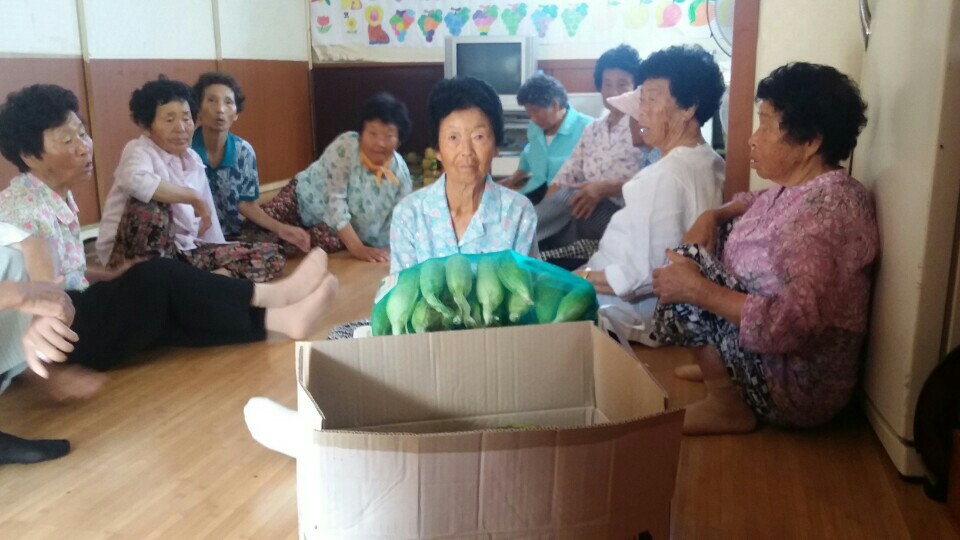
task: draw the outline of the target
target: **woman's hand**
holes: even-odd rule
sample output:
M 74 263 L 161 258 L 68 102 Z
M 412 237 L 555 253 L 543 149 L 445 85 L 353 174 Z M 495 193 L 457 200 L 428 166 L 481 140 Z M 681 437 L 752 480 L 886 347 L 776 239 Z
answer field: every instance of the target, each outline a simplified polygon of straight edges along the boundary
M 38 316 L 54 318 L 63 322 L 68 325 L 72 323 L 75 312 L 74 307 L 69 297 L 63 288 L 64 280 L 62 276 L 53 282 L 22 282 L 18 284 L 19 299 L 17 310 Z
M 26 361 L 31 370 L 41 377 L 48 378 L 49 374 L 45 364 L 55 362 L 62 362 L 66 360 L 68 354 L 74 350 L 73 342 L 78 340 L 77 334 L 72 331 L 68 324 L 57 318 L 45 316 L 39 316 L 34 318 L 24 335 L 22 341 Z
M 699 305 L 699 292 L 704 282 L 710 283 L 701 275 L 699 266 L 692 260 L 668 249 L 666 253 L 669 262 L 666 266 L 653 270 L 653 291 L 662 304 L 694 304 Z
M 194 210 L 195 215 L 200 219 L 200 224 L 198 232 L 198 236 L 202 236 L 212 225 L 211 211 L 202 198 L 198 196 L 190 203 Z
M 295 246 L 305 253 L 310 251 L 311 245 L 311 241 L 309 233 L 305 230 L 299 227 L 288 225 L 279 228 L 278 235 L 281 239 Z
M 604 185 L 599 182 L 591 182 L 575 187 L 577 191 L 571 198 L 568 203 L 571 208 L 571 214 L 574 219 L 588 219 L 593 213 L 600 201 L 606 198 Z
M 715 253 L 717 241 L 717 234 L 719 223 L 718 216 L 714 210 L 709 210 L 702 213 L 682 238 L 682 243 L 687 244 L 696 244 L 704 248 L 711 253 Z
M 349 252 L 354 258 L 368 262 L 389 263 L 390 259 L 389 251 L 364 245 L 362 245 L 352 248 L 348 247 Z

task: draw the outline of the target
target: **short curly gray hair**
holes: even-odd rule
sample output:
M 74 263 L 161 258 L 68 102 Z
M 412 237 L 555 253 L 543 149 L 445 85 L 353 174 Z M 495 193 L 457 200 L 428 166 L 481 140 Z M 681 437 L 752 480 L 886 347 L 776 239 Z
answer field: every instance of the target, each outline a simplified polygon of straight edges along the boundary
M 560 107 L 565 109 L 569 107 L 567 93 L 562 83 L 555 78 L 542 72 L 539 72 L 523 83 L 517 95 L 517 101 L 521 106 L 532 105 L 546 108 L 551 106 L 554 102 L 558 103 Z

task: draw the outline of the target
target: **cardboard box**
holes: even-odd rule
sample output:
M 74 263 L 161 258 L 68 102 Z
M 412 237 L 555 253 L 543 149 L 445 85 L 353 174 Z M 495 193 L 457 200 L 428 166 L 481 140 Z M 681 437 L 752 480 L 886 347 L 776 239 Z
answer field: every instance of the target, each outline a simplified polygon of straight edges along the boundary
M 634 356 L 588 322 L 571 323 L 320 342 L 298 344 L 299 409 L 306 439 L 297 461 L 298 506 L 301 539 L 406 539 L 419 538 L 516 539 L 669 539 L 670 509 L 678 464 L 683 411 L 666 412 L 666 393 Z

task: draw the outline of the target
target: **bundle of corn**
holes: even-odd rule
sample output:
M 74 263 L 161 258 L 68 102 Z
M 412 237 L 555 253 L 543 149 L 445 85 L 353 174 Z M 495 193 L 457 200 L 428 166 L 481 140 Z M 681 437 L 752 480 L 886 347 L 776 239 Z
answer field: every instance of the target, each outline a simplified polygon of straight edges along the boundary
M 441 330 L 465 329 L 596 319 L 597 299 L 593 286 L 584 279 L 551 264 L 519 255 L 511 251 L 477 255 L 454 255 L 444 258 L 431 259 L 386 278 L 373 309 L 372 330 L 374 335 L 420 333 Z

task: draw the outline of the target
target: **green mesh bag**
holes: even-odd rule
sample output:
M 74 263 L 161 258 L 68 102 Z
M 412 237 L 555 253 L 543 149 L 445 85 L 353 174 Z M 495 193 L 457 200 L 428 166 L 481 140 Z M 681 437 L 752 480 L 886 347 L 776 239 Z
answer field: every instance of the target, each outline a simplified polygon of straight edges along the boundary
M 372 332 L 374 336 L 438 331 L 588 320 L 596 321 L 598 304 L 595 289 L 588 281 L 552 264 L 520 255 L 512 250 L 493 253 L 470 255 L 455 254 L 447 257 L 431 259 L 384 278 L 376 297 L 372 315 Z

